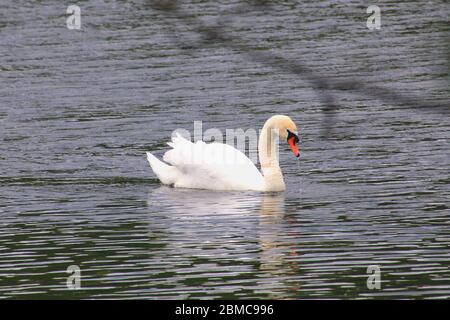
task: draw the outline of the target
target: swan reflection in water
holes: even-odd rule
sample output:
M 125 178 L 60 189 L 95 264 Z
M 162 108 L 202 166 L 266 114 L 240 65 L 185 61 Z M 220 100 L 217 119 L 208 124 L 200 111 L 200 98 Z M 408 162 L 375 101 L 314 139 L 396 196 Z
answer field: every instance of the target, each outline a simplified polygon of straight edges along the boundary
M 153 262 L 177 274 L 171 279 L 165 279 L 172 285 L 178 286 L 175 282 L 179 281 L 184 284 L 189 279 L 214 295 L 233 294 L 237 297 L 240 290 L 252 290 L 256 295 L 277 298 L 295 297 L 295 293 L 299 291 L 299 283 L 296 276 L 299 272 L 297 243 L 298 239 L 297 225 L 295 217 L 286 215 L 283 193 L 225 192 L 168 188 L 163 186 L 151 192 L 148 200 L 149 214 L 149 234 L 152 240 L 163 245 L 163 250 L 151 254 Z

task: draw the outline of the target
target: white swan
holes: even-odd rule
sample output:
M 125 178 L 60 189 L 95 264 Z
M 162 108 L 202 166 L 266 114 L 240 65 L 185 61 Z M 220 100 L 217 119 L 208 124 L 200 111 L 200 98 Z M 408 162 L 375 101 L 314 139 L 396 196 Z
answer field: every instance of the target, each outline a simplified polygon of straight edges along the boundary
M 229 145 L 221 143 L 206 143 L 202 141 L 193 143 L 178 135 L 167 144 L 173 148 L 166 152 L 163 157 L 164 163 L 147 151 L 147 157 L 153 171 L 162 183 L 177 187 L 216 190 L 243 190 L 266 191 L 285 191 L 285 185 L 276 150 L 276 136 L 286 139 L 296 157 L 300 156 L 297 145 L 299 141 L 296 124 L 287 116 L 281 115 L 274 115 L 266 121 L 260 134 L 258 145 L 258 151 L 262 174 L 245 154 Z

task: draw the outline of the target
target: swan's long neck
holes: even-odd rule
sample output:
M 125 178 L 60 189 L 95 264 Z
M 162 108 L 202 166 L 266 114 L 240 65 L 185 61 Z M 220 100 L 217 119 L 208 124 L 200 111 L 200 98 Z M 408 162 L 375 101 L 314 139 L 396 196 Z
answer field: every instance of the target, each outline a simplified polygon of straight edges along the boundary
M 281 191 L 285 190 L 285 185 L 282 173 L 279 165 L 278 156 L 278 135 L 270 121 L 267 121 L 264 126 L 260 134 L 258 145 L 259 159 L 260 162 L 265 184 L 264 191 Z

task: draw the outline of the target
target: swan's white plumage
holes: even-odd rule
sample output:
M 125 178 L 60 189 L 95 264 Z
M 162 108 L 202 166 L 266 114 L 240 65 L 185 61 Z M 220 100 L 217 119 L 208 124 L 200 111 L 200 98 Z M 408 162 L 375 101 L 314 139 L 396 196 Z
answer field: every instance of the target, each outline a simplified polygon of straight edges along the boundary
M 147 156 L 150 164 L 153 170 L 163 184 L 172 184 L 177 187 L 223 190 L 263 190 L 264 186 L 264 179 L 262 175 L 256 167 L 248 157 L 240 151 L 229 145 L 220 143 L 207 143 L 200 141 L 193 143 L 176 134 L 168 144 L 173 148 L 164 154 L 163 159 L 166 163 L 159 160 L 147 151 Z
M 258 144 L 258 151 L 262 174 L 248 157 L 240 151 L 229 145 L 220 143 L 206 143 L 202 141 L 192 142 L 176 134 L 168 144 L 172 149 L 166 152 L 163 157 L 164 162 L 158 159 L 147 151 L 147 157 L 152 169 L 163 184 L 173 185 L 177 187 L 219 190 L 244 190 L 267 191 L 285 191 L 285 185 L 282 173 L 279 165 L 277 152 L 274 148 L 276 144 L 272 134 L 277 134 L 279 138 L 286 139 L 288 135 L 297 132 L 296 124 L 288 117 L 283 115 L 274 115 L 266 121 L 262 129 Z M 299 154 L 294 145 L 294 149 L 290 148 L 298 158 Z

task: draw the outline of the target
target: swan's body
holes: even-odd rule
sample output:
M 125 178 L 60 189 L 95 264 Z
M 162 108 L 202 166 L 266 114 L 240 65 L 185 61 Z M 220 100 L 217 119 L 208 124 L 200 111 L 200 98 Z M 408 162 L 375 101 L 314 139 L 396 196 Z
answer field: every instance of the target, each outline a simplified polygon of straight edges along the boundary
M 272 133 L 285 138 L 292 134 L 298 140 L 296 135 L 292 133 L 297 131 L 296 126 L 289 117 L 277 115 L 267 120 L 261 132 L 258 145 L 258 150 L 262 174 L 248 157 L 240 151 L 229 145 L 221 143 L 207 143 L 200 141 L 193 143 L 178 135 L 172 138 L 172 142 L 168 143 L 172 148 L 164 154 L 163 159 L 166 163 L 162 162 L 147 151 L 147 157 L 153 171 L 162 183 L 178 187 L 217 190 L 244 190 L 267 191 L 282 191 L 286 188 L 275 150 L 276 142 Z

